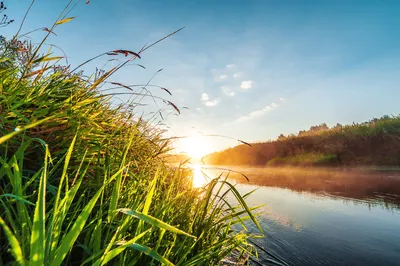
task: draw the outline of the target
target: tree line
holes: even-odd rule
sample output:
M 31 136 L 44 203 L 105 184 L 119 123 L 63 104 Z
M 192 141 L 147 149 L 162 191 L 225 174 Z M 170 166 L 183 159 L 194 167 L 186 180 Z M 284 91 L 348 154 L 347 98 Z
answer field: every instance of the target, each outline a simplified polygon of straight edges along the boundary
M 241 145 L 208 155 L 203 160 L 209 164 L 226 165 L 247 165 L 262 166 L 267 165 L 271 166 L 284 165 L 317 166 L 347 166 L 366 165 L 389 166 L 400 166 L 400 116 L 391 116 L 385 115 L 379 118 L 374 118 L 365 122 L 348 125 L 337 124 L 329 128 L 325 122 L 319 125 L 312 126 L 307 130 L 302 130 L 297 133 L 286 136 L 282 134 L 276 140 L 259 143 L 253 143 L 251 147 L 245 145 Z

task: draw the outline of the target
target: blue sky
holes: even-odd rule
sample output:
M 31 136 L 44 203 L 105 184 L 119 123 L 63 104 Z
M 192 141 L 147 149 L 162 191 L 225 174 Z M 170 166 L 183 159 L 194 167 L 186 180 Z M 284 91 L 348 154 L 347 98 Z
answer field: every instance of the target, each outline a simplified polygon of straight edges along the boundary
M 400 114 L 400 1 L 393 0 L 281 1 L 254 0 L 250 1 L 221 0 L 217 1 L 163 1 L 93 0 L 87 5 L 82 1 L 71 13 L 76 19 L 59 27 L 48 42 L 61 46 L 68 56 L 70 63 L 74 65 L 103 52 L 116 49 L 127 49 L 138 51 L 145 43 L 149 43 L 185 25 L 185 30 L 145 52 L 139 63 L 146 66 L 146 70 L 136 67 L 127 67 L 112 79 L 127 84 L 144 84 L 158 69 L 164 68 L 151 82 L 168 88 L 172 93 L 172 97 L 159 90 L 153 92 L 174 102 L 180 107 L 187 106 L 189 110 L 183 109 L 180 116 L 170 115 L 166 122 L 171 128 L 169 135 L 189 135 L 199 131 L 204 133 L 225 135 L 248 141 L 263 141 L 276 138 L 280 133 L 289 134 L 323 122 L 329 124 L 358 122 L 388 114 Z M 22 32 L 42 27 L 50 27 L 67 1 L 36 0 Z M 17 21 L 13 25 L 0 29 L 3 35 L 10 36 L 17 28 L 30 2 L 26 0 L 6 1 L 10 16 Z M 209 151 L 236 145 L 235 141 L 211 137 Z M 100 60 L 84 68 L 89 73 L 104 62 Z M 38 32 L 30 35 L 33 41 L 39 41 L 44 32 Z M 144 112 L 150 112 L 155 106 L 149 106 Z

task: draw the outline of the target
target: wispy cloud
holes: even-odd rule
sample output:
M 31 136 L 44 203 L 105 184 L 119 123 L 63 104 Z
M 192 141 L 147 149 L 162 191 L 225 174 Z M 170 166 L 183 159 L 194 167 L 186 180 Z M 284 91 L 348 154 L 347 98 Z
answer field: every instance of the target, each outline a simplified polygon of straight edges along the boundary
M 228 77 L 229 76 L 225 73 L 226 71 L 226 69 L 212 69 L 211 72 L 212 76 L 214 81 L 219 82 L 226 80 Z
M 249 80 L 245 81 L 242 81 L 240 87 L 242 88 L 240 89 L 246 90 L 250 89 L 252 86 L 254 82 L 255 81 Z
M 282 97 L 278 99 L 282 102 L 286 102 L 287 100 L 288 99 Z
M 241 73 L 237 71 L 236 70 L 236 65 L 232 64 L 227 64 L 226 67 L 220 68 L 215 68 L 211 69 L 211 73 L 213 77 L 214 81 L 218 81 L 229 80 L 229 78 L 234 77 L 232 78 L 237 78 L 241 76 Z
M 241 77 L 242 74 L 239 72 L 235 73 L 231 76 L 234 78 L 237 78 Z
M 212 101 L 207 93 L 203 93 L 201 96 L 201 100 L 203 104 L 210 107 L 215 106 L 220 102 L 220 99 L 213 99 Z
M 223 92 L 225 94 L 229 96 L 233 96 L 235 95 L 235 91 L 234 93 L 228 86 L 222 86 L 221 89 Z
M 233 122 L 237 122 L 236 123 L 247 121 L 257 117 L 263 116 L 264 115 L 279 107 L 280 105 L 277 103 L 274 102 L 261 109 L 251 112 L 248 114 L 240 117 Z

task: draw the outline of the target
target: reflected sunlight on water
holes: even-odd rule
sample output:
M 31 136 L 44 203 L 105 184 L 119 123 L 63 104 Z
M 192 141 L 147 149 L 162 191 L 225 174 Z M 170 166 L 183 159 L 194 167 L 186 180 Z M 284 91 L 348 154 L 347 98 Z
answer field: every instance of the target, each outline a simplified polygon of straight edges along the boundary
M 202 187 L 207 184 L 207 181 L 202 171 L 202 169 L 201 165 L 193 164 L 195 165 L 191 165 L 191 167 L 193 170 L 193 187 L 199 188 Z

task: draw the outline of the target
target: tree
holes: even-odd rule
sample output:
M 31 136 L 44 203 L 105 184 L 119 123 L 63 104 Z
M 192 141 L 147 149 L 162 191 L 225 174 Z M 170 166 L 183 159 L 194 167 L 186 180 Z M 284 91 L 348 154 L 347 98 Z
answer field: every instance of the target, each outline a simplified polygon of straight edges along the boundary
M 301 130 L 298 132 L 298 136 L 306 136 L 307 135 L 307 131 L 305 130 Z
M 329 130 L 329 128 L 326 123 L 322 123 L 322 124 L 314 126 L 311 126 L 309 131 L 312 132 L 317 132 Z
M 339 123 L 338 123 L 332 128 L 337 129 L 341 129 L 343 126 Z
M 282 134 L 281 133 L 278 137 L 278 140 L 284 140 L 286 137 Z

